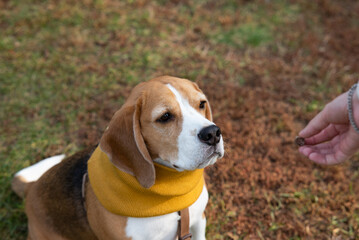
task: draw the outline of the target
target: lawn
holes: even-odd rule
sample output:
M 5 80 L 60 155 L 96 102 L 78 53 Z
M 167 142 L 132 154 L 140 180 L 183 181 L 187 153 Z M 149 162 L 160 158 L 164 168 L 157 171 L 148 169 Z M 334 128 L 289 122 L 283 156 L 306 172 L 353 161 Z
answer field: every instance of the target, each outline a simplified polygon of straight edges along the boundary
M 100 0 L 67 1 L 39 0 L 33 1 L 16 0 L 0 2 L 0 239 L 26 239 L 27 228 L 23 201 L 10 191 L 11 178 L 15 172 L 46 157 L 62 153 L 69 155 L 87 146 L 97 143 L 113 114 L 124 102 L 132 87 L 138 83 L 164 74 L 187 78 L 198 83 L 210 99 L 215 122 L 221 127 L 224 136 L 226 152 L 225 158 L 206 170 L 210 199 L 207 209 L 207 239 L 359 239 L 359 154 L 343 165 L 326 167 L 314 164 L 299 154 L 293 142 L 296 135 L 315 114 L 319 112 L 327 102 L 346 90 L 359 80 L 359 2 L 350 0 L 261 0 L 196 1 Z

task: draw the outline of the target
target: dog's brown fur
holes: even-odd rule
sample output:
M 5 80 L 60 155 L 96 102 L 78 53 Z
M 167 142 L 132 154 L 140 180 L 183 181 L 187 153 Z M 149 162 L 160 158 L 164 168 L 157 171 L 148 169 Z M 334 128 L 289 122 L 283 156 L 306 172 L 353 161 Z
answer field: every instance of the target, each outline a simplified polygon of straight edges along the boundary
M 89 148 L 66 159 L 46 172 L 41 178 L 41 181 L 37 181 L 31 185 L 31 189 L 26 197 L 26 213 L 28 217 L 29 235 L 28 239 L 49 239 L 49 235 L 53 239 L 97 239 L 89 225 L 81 194 L 82 175 L 87 171 L 87 162 L 94 148 Z

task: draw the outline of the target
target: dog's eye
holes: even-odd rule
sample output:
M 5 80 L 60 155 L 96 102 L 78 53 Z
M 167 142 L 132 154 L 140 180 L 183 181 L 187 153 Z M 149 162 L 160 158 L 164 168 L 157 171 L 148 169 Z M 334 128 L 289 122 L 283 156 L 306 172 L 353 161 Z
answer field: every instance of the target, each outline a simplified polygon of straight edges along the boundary
M 173 119 L 173 115 L 171 113 L 168 112 L 164 113 L 158 120 L 157 118 L 157 122 L 163 123 L 167 122 L 172 119 Z
M 201 101 L 199 107 L 200 109 L 204 109 L 205 107 L 205 105 L 206 101 Z

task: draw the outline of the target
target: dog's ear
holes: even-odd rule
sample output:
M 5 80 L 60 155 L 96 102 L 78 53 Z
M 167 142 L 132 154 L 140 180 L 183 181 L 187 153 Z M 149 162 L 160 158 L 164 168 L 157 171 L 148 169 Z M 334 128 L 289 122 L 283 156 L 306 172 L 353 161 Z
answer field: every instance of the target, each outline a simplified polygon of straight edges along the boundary
M 110 123 L 108 128 L 103 135 L 100 141 L 100 147 L 107 155 L 114 165 L 121 170 L 135 176 L 141 185 L 146 188 L 150 188 L 155 182 L 155 168 L 141 133 L 140 120 L 142 104 L 142 97 L 139 97 L 134 105 L 125 106 L 116 112 Z

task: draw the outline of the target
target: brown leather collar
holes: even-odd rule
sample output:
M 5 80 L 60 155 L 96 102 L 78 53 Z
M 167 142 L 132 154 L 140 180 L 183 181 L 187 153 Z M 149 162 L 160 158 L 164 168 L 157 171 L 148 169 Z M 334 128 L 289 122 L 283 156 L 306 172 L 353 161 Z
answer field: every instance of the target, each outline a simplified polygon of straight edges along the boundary
M 189 231 L 189 222 L 190 224 L 189 215 L 189 209 L 187 208 L 184 209 L 178 212 L 180 216 L 180 218 L 178 222 L 178 240 L 192 239 L 192 235 Z

